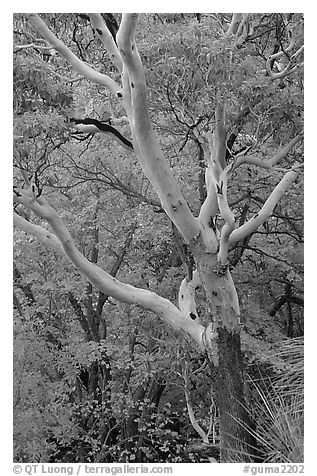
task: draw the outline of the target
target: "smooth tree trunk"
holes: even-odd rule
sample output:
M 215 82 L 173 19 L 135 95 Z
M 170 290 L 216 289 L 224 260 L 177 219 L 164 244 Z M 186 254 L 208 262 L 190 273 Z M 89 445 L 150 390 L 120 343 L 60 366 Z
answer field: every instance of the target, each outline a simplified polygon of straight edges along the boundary
M 219 425 L 221 462 L 232 462 L 254 460 L 256 456 L 256 445 L 254 439 L 249 431 L 253 426 L 247 407 L 244 390 L 243 356 L 241 350 L 240 332 L 241 328 L 237 293 L 231 276 L 228 267 L 219 267 L 216 254 L 207 253 L 196 247 L 194 253 L 198 270 L 209 308 L 210 316 L 205 316 L 208 321 L 204 338 L 210 364 L 213 368 L 215 378 L 213 383 L 219 410 Z

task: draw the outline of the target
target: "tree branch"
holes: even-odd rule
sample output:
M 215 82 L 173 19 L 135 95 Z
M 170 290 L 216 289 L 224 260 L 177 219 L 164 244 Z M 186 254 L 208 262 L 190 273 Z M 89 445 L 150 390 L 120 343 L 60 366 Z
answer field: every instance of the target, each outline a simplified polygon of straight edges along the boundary
M 241 13 L 233 13 L 232 19 L 226 34 L 228 36 L 232 34 L 236 34 L 241 20 L 242 20 L 243 16 L 243 14 Z
M 298 176 L 298 172 L 294 170 L 289 170 L 274 189 L 269 197 L 264 204 L 260 211 L 255 215 L 247 222 L 237 229 L 232 232 L 229 239 L 229 247 L 242 240 L 252 233 L 270 217 L 275 207 L 280 199 L 283 195 L 297 178 Z
M 109 273 L 112 277 L 115 277 L 121 266 L 132 240 L 134 232 L 137 226 L 136 222 L 131 225 L 131 227 L 128 231 L 127 236 L 123 245 L 121 248 L 116 260 L 111 269 Z M 102 311 L 103 307 L 105 303 L 110 296 L 101 292 L 99 293 L 96 309 L 97 314 L 100 318 Z
M 33 224 L 28 221 L 17 214 L 13 212 L 13 220 L 14 226 L 28 234 L 32 235 L 38 239 L 46 246 L 51 249 L 59 255 L 64 256 L 64 254 L 59 241 L 55 235 L 41 226 Z
M 229 206 L 227 197 L 227 193 L 228 167 L 222 173 L 220 177 L 219 181 L 217 185 L 217 196 L 219 209 L 222 219 L 226 222 L 223 226 L 221 231 L 219 248 L 218 255 L 218 261 L 221 266 L 226 266 L 228 263 L 228 258 L 229 242 L 230 236 L 234 229 L 235 225 L 235 219 L 234 215 Z
M 148 109 L 145 77 L 142 64 L 134 39 L 134 35 L 138 17 L 138 14 L 123 14 L 122 21 L 117 36 L 118 47 L 128 74 L 131 95 L 132 111 L 132 129 L 140 150 L 140 154 L 136 151 L 140 163 L 145 174 L 152 184 L 160 199 L 164 210 L 172 221 L 177 227 L 187 243 L 196 238 L 199 233 L 199 222 L 193 216 L 187 204 L 171 171 L 160 147 L 155 137 L 150 121 Z
M 285 146 L 280 149 L 275 155 L 268 160 L 264 160 L 257 157 L 247 156 L 241 156 L 237 157 L 234 163 L 232 170 L 236 169 L 238 167 L 243 164 L 249 164 L 256 165 L 262 168 L 268 169 L 272 169 L 276 165 L 283 159 L 286 158 L 287 154 L 291 151 L 294 146 L 303 139 L 303 133 L 300 133 Z
M 279 51 L 269 56 L 266 62 L 266 68 L 270 78 L 274 80 L 283 78 L 293 72 L 298 68 L 303 65 L 303 62 L 298 63 L 294 64 L 298 56 L 302 53 L 304 49 L 304 45 L 298 48 L 295 53 L 290 56 L 287 54 L 294 48 L 294 41 L 290 31 L 290 43 L 288 47 L 282 51 Z M 276 62 L 276 60 L 280 59 L 283 55 L 287 57 L 288 62 L 284 68 L 276 73 L 273 73 L 272 69 L 272 65 Z
M 209 440 L 207 435 L 203 429 L 196 420 L 191 401 L 190 391 L 189 386 L 189 382 L 187 366 L 186 367 L 183 373 L 184 385 L 184 390 L 186 401 L 188 413 L 191 423 L 193 427 L 205 443 L 209 443 Z
M 116 129 L 109 124 L 108 121 L 100 121 L 96 119 L 92 118 L 76 119 L 78 118 L 70 118 L 70 122 L 74 124 L 73 126 L 79 133 L 88 134 L 102 133 L 110 137 L 123 147 L 131 152 L 133 151 L 133 146 L 130 140 L 129 140 L 122 135 L 119 130 Z
M 179 294 L 178 298 L 179 304 L 179 308 L 184 315 L 191 319 L 196 320 L 196 322 L 199 322 L 199 317 L 197 313 L 196 305 L 195 300 L 195 292 L 196 288 L 200 286 L 201 284 L 198 272 L 196 269 L 193 273 L 193 278 L 189 281 L 187 277 L 183 279 L 179 289 Z
M 211 222 L 218 212 L 218 206 L 216 190 L 216 177 L 215 166 L 212 162 L 211 158 L 209 159 L 210 154 L 205 150 L 205 155 L 207 163 L 207 166 L 205 170 L 205 182 L 207 195 L 205 200 L 202 205 L 199 214 L 199 220 L 203 223 L 205 227 L 211 227 Z
M 110 59 L 120 73 L 122 73 L 123 63 L 117 46 L 114 39 L 113 35 L 111 34 L 102 17 L 100 13 L 88 13 L 92 26 L 97 33 L 100 40 L 107 51 L 109 55 Z
M 61 54 L 76 71 L 87 79 L 94 83 L 105 87 L 115 95 L 120 88 L 120 87 L 116 82 L 106 75 L 96 71 L 81 60 L 60 40 L 56 37 L 38 15 L 34 13 L 26 14 L 27 19 L 31 22 L 34 27 L 48 42 L 53 48 Z
M 138 288 L 121 282 L 96 265 L 87 260 L 78 250 L 70 234 L 63 221 L 55 211 L 42 196 L 35 198 L 31 191 L 23 189 L 17 189 L 14 198 L 15 203 L 22 204 L 32 211 L 39 217 L 45 220 L 51 227 L 60 243 L 65 254 L 79 272 L 83 275 L 98 289 L 102 292 L 111 296 L 119 301 L 137 305 L 155 313 L 164 321 L 176 331 L 182 331 L 196 342 L 201 350 L 203 350 L 202 335 L 204 328 L 182 314 L 179 309 L 168 300 L 151 291 Z
M 222 169 L 224 169 L 226 164 L 225 160 L 226 154 L 226 133 L 225 122 L 224 107 L 223 100 L 218 99 L 215 110 L 215 129 L 213 133 L 213 143 L 215 154 L 214 161 L 215 159 Z

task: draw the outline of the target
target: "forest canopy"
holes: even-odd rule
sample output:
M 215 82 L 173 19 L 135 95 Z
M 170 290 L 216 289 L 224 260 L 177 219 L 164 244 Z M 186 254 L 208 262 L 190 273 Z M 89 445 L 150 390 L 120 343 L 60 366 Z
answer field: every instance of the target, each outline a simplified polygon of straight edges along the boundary
M 13 20 L 14 202 L 14 459 L 19 462 L 236 462 L 249 461 L 302 463 L 303 459 L 303 105 L 303 15 L 298 13 L 194 13 L 162 14 L 72 13 L 34 14 L 15 14 Z

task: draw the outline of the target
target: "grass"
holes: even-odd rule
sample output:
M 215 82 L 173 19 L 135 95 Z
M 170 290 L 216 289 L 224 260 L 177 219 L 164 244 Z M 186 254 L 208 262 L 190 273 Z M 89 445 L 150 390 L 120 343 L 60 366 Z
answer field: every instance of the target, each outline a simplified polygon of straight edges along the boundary
M 304 349 L 303 337 L 280 342 L 268 357 L 275 357 L 279 363 L 276 367 L 276 373 L 269 384 L 264 380 L 257 383 L 253 382 L 254 394 L 254 403 L 250 412 L 254 417 L 256 424 L 256 430 L 249 430 L 255 438 L 265 463 L 301 463 L 304 459 L 303 441 L 304 437 L 304 361 L 303 357 Z

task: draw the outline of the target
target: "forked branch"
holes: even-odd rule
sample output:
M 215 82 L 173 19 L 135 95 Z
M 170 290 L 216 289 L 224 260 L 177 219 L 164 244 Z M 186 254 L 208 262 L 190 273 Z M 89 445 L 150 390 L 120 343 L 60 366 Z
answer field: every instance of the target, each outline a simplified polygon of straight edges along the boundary
M 43 197 L 35 197 L 33 193 L 29 190 L 21 189 L 15 189 L 14 198 L 14 202 L 21 204 L 32 211 L 39 217 L 43 219 L 49 224 L 55 235 L 65 255 L 78 270 L 82 274 L 91 282 L 91 284 L 104 293 L 111 296 L 119 301 L 140 306 L 154 312 L 175 330 L 182 331 L 196 342 L 202 351 L 203 348 L 202 339 L 203 327 L 192 320 L 185 317 L 179 309 L 168 300 L 148 290 L 138 288 L 121 282 L 96 265 L 92 263 L 83 256 L 77 248 L 72 237 L 60 216 L 56 212 Z M 48 233 L 47 239 L 57 251 L 57 243 L 54 237 Z M 16 220 L 16 226 L 26 229 L 26 224 L 20 220 Z M 33 227 L 32 231 L 37 233 L 37 237 L 42 231 Z
M 273 169 L 277 164 L 283 160 L 294 147 L 298 143 L 303 139 L 303 133 L 300 133 L 285 146 L 278 150 L 276 154 L 274 154 L 271 158 L 267 160 L 261 159 L 257 157 L 251 156 L 244 156 L 242 155 L 236 158 L 232 170 L 235 169 L 241 165 L 246 164 L 255 165 L 265 169 Z
M 298 62 L 298 57 L 303 53 L 304 49 L 304 45 L 300 46 L 291 56 L 290 53 L 293 48 L 294 48 L 295 44 L 291 30 L 289 33 L 290 42 L 288 47 L 269 56 L 266 62 L 266 68 L 270 78 L 274 80 L 283 78 L 293 72 L 298 68 L 303 65 L 303 62 Z M 277 72 L 273 72 L 272 67 L 275 64 L 279 65 L 278 60 L 284 57 L 288 60 L 285 66 Z
M 120 86 L 108 76 L 93 69 L 77 57 L 62 41 L 57 38 L 38 15 L 34 13 L 30 13 L 26 15 L 27 19 L 31 22 L 34 27 L 46 40 L 51 46 L 53 48 L 60 53 L 73 68 L 77 72 L 88 80 L 96 84 L 103 86 L 115 95 L 120 88 Z
M 299 172 L 295 170 L 289 170 L 274 189 L 269 197 L 264 204 L 260 211 L 256 214 L 248 221 L 237 229 L 232 232 L 229 239 L 229 245 L 232 246 L 236 243 L 245 238 L 249 235 L 257 230 L 271 215 L 275 207 L 283 195 L 297 178 L 299 174 Z

